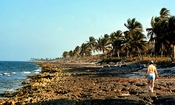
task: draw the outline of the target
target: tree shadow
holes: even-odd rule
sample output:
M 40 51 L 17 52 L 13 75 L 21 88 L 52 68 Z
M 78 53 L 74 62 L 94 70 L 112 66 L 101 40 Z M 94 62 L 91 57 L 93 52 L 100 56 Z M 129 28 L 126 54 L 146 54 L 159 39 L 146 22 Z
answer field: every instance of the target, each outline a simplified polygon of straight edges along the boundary
M 83 100 L 78 101 L 74 100 L 62 99 L 55 100 L 45 101 L 38 103 L 32 103 L 27 105 L 148 105 L 146 104 L 151 105 L 149 104 L 158 105 L 174 105 L 175 103 L 175 96 L 169 96 L 167 97 L 162 97 L 159 99 L 154 99 L 154 101 L 152 103 L 147 101 L 141 100 L 137 100 L 121 99 L 99 99 Z
M 121 71 L 121 68 L 118 67 L 114 68 L 100 68 L 96 67 L 98 68 L 85 67 L 81 67 L 79 68 L 74 68 L 64 71 L 65 72 L 70 73 L 68 72 L 73 73 L 73 72 L 75 73 L 71 76 L 79 77 L 77 76 L 81 76 L 96 77 L 121 77 L 119 78 L 126 77 L 123 75 L 128 74 L 131 72 L 126 70 L 125 71 Z
M 59 99 L 57 100 L 45 101 L 40 103 L 36 103 L 28 104 L 29 105 L 143 105 L 147 104 L 143 101 L 128 100 L 122 99 L 103 99 L 105 100 L 100 99 L 84 100 L 77 101 L 73 100 L 63 99 Z

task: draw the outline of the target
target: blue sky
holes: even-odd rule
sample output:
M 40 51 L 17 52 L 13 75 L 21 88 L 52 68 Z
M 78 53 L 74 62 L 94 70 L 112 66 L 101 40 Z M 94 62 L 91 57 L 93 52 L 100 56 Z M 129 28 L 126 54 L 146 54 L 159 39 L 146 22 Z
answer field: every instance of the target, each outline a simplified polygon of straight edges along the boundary
M 175 16 L 175 0 L 0 0 L 0 60 L 13 61 L 23 61 L 28 60 L 31 58 L 53 58 L 62 57 L 62 52 L 67 51 L 74 50 L 75 47 L 80 45 L 88 40 L 91 35 L 95 38 L 99 38 L 105 34 L 110 34 L 115 31 L 119 30 L 123 31 L 127 30 L 124 25 L 128 19 L 136 18 L 136 21 L 142 23 L 144 29 L 150 27 L 150 21 L 153 16 L 159 16 L 160 9 L 164 7 L 170 10 L 171 15 Z M 144 33 L 146 34 L 146 30 Z

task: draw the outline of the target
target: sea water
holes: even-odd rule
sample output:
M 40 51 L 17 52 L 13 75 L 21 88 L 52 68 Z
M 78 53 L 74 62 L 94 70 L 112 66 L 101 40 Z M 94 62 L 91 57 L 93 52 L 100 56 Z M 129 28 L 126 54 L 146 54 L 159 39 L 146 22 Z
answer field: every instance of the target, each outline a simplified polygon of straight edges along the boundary
M 27 80 L 27 76 L 35 75 L 40 73 L 41 69 L 41 68 L 36 65 L 35 63 L 31 62 L 13 61 L 0 61 L 0 94 L 2 94 L 6 92 L 12 92 L 17 91 L 15 90 L 21 87 L 22 87 L 22 82 Z

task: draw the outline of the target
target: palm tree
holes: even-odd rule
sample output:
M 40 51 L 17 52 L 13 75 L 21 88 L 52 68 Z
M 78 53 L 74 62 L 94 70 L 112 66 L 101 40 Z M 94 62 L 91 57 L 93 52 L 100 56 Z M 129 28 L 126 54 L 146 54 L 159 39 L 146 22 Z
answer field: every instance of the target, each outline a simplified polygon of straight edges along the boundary
M 173 50 L 174 54 L 173 53 L 174 57 L 171 56 L 171 57 L 174 62 L 175 56 L 175 16 L 171 16 L 169 19 L 168 24 L 169 22 L 168 28 L 169 26 L 169 38 L 168 38 L 172 44 L 173 46 L 174 52 Z
M 163 20 L 168 20 L 170 15 L 169 10 L 165 9 L 167 8 L 162 8 L 160 11 L 160 19 Z
M 78 57 L 80 52 L 80 47 L 78 46 L 76 46 L 73 52 L 73 55 L 74 57 Z
M 149 42 L 151 42 L 155 43 L 155 47 L 154 48 L 155 54 L 158 54 L 161 50 L 163 46 L 162 45 L 161 43 L 160 45 L 160 39 L 157 39 L 161 37 L 157 37 L 161 35 L 159 34 L 162 33 L 161 30 L 162 26 L 160 25 L 161 23 L 160 22 L 160 18 L 158 17 L 152 17 L 151 22 L 151 28 L 147 28 L 146 31 L 148 32 L 147 35 L 148 39 L 149 37 Z
M 111 50 L 111 48 L 110 43 L 111 45 L 109 35 L 105 34 L 104 37 L 102 37 L 98 39 L 97 40 L 96 50 L 101 52 L 102 50 L 103 54 L 107 55 L 105 54 L 108 54 Z
M 123 42 L 123 38 L 122 31 L 120 30 L 117 31 L 112 33 L 111 32 L 110 36 L 112 47 L 113 56 L 114 55 L 118 54 L 117 55 L 119 59 L 120 57 L 120 53 L 122 46 Z
M 109 52 L 111 48 L 110 43 L 109 35 L 105 34 L 103 38 L 102 36 L 101 43 L 101 45 L 103 53 L 108 53 Z
M 154 41 L 155 43 L 155 52 L 156 54 L 160 54 L 160 52 L 162 56 L 163 54 L 163 52 L 167 52 L 171 53 L 172 48 L 171 46 L 172 42 L 171 41 L 173 38 L 173 36 L 171 36 L 170 31 L 171 28 L 169 28 L 174 26 L 172 24 L 171 26 L 169 25 L 173 23 L 172 22 L 169 16 L 170 16 L 169 12 L 170 11 L 165 8 L 162 8 L 160 11 L 160 16 L 158 17 L 152 17 L 151 22 L 151 24 L 152 28 L 147 28 L 148 33 L 147 34 L 149 38 L 150 36 L 150 41 Z M 171 58 L 171 54 L 169 54 Z
M 138 32 L 138 33 L 133 34 L 133 40 L 131 40 L 130 44 L 133 52 L 136 52 L 138 55 L 139 59 L 141 59 L 141 53 L 147 51 L 147 47 L 146 42 L 148 41 L 145 41 L 146 37 L 144 34 Z
M 129 36 L 127 35 L 125 34 L 127 33 L 124 33 L 124 37 L 123 44 L 121 50 L 125 52 L 126 52 L 126 56 L 128 59 L 130 52 L 131 54 L 132 50 Z
M 80 48 L 80 54 L 82 57 L 85 56 L 91 56 L 92 52 L 91 54 L 91 49 L 88 45 L 88 43 L 82 43 L 81 47 Z
M 133 18 L 131 21 L 130 17 L 127 21 L 127 23 L 124 23 L 124 25 L 128 30 L 123 33 L 127 33 L 125 34 L 129 35 L 130 38 L 132 38 L 132 36 L 135 32 L 139 31 L 137 32 L 143 32 L 143 28 L 141 23 L 135 20 L 137 19 Z
M 143 40 L 147 38 L 144 36 L 146 35 L 142 34 L 143 30 L 142 24 L 140 22 L 136 21 L 136 19 L 135 18 L 131 19 L 133 20 L 129 19 L 126 21 L 128 22 L 123 25 L 126 26 L 128 30 L 124 32 L 124 39 L 125 37 L 123 48 L 121 48 L 127 52 L 127 58 L 130 52 L 131 57 L 133 52 L 137 52 L 140 57 L 141 55 L 141 51 L 145 49 L 146 47 L 146 41 Z
M 97 38 L 99 39 L 95 39 L 97 40 L 97 44 L 96 44 L 95 48 L 97 52 L 101 52 L 102 50 L 102 43 L 101 45 L 102 41 L 102 38 Z
M 73 51 L 71 49 L 69 52 L 69 57 L 71 57 L 72 59 L 73 55 Z
M 96 40 L 93 36 L 90 36 L 89 39 L 88 43 L 87 41 L 88 47 L 90 47 L 93 52 L 95 52 Z
M 65 58 L 69 56 L 69 52 L 65 51 L 64 51 L 62 55 L 64 58 Z

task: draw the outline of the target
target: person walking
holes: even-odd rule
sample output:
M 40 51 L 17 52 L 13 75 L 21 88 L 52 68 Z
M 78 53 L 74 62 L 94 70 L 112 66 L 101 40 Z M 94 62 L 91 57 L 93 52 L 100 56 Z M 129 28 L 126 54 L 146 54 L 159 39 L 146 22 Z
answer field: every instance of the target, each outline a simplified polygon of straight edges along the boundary
M 153 61 L 150 61 L 149 64 L 148 68 L 146 72 L 146 77 L 148 81 L 148 90 L 152 92 L 153 92 L 154 88 L 155 79 L 159 77 L 158 74 L 158 73 Z

